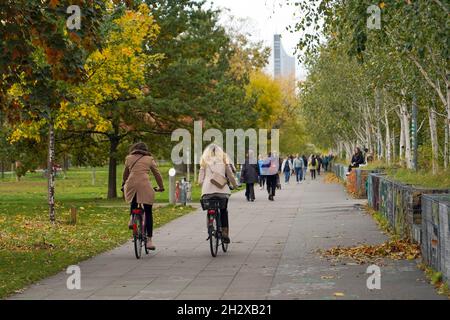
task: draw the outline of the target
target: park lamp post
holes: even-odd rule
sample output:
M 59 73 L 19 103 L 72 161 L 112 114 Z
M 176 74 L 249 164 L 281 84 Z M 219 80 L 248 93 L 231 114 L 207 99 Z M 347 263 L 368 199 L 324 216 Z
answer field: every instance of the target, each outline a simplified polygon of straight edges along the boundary
M 175 182 L 176 176 L 176 170 L 173 168 L 172 167 L 169 171 L 169 204 L 171 205 L 175 205 L 176 203 L 175 191 L 176 187 L 176 180 Z

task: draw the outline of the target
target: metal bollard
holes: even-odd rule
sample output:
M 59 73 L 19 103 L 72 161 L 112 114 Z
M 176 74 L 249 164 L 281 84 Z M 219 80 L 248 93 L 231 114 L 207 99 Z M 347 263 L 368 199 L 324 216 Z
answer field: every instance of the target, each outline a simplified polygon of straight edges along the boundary
M 176 199 L 175 195 L 176 187 L 176 170 L 173 168 L 169 170 L 169 204 L 174 205 L 176 204 Z
M 183 178 L 182 182 L 181 180 L 180 191 L 180 203 L 185 206 L 186 206 L 187 199 L 186 192 L 186 180 Z
M 192 200 L 192 185 L 188 180 L 186 183 L 186 200 L 187 202 L 191 202 Z

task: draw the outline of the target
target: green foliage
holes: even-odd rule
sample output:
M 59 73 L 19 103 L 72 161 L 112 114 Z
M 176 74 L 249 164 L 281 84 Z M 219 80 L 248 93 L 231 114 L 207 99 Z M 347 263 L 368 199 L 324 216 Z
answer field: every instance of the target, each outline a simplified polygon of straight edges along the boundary
M 450 171 L 443 171 L 435 175 L 430 175 L 429 171 L 423 170 L 416 172 L 406 169 L 396 169 L 394 170 L 389 170 L 388 172 L 391 177 L 398 181 L 408 184 L 429 188 L 435 188 L 450 189 Z
M 368 1 L 317 0 L 313 1 L 302 0 L 294 3 L 303 13 L 295 29 L 302 34 L 298 48 L 304 52 L 303 58 L 310 72 L 307 81 L 302 87 L 301 105 L 304 116 L 310 120 L 307 125 L 314 142 L 325 148 L 346 149 L 347 157 L 355 146 L 367 147 L 379 158 L 386 161 L 389 141 L 390 164 L 398 162 L 412 168 L 405 142 L 400 143 L 401 121 L 405 126 L 404 132 L 410 132 L 412 103 L 416 100 L 418 107 L 418 126 L 419 168 L 436 170 L 439 163 L 448 163 L 450 151 L 444 152 L 449 146 L 445 144 L 445 128 L 449 125 L 446 118 L 450 117 L 450 108 L 447 101 L 448 39 L 447 32 L 448 8 L 441 1 L 383 1 L 378 3 L 381 13 L 381 29 L 368 29 L 367 24 L 369 17 L 367 10 L 374 2 Z M 429 124 L 429 114 L 436 111 L 436 126 Z M 433 136 L 434 128 L 437 134 Z

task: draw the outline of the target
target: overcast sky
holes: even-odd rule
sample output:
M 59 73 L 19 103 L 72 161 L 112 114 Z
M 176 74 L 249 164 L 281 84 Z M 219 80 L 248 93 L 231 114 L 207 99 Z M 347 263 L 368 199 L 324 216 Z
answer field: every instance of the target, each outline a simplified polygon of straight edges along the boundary
M 293 15 L 295 8 L 291 6 L 288 7 L 284 6 L 280 8 L 279 4 L 282 0 L 208 0 L 216 7 L 230 9 L 230 14 L 239 18 L 247 18 L 250 22 L 249 28 L 253 36 L 253 40 L 261 40 L 265 42 L 266 46 L 273 47 L 273 35 L 277 33 L 281 34 L 283 45 L 287 53 L 293 56 L 296 44 L 298 43 L 298 34 L 292 34 L 285 29 L 290 24 L 295 24 L 295 19 Z M 297 61 L 297 79 L 305 79 L 305 71 Z M 272 57 L 268 68 L 271 72 L 273 69 L 273 59 Z

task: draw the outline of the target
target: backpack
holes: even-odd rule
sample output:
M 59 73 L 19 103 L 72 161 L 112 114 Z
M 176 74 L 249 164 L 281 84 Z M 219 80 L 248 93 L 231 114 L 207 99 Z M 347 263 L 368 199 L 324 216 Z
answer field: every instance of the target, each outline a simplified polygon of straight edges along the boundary
M 285 164 L 284 171 L 285 172 L 290 172 L 290 160 L 287 160 Z
M 316 163 L 316 158 L 313 158 L 312 161 L 312 166 L 316 166 L 317 162 Z

